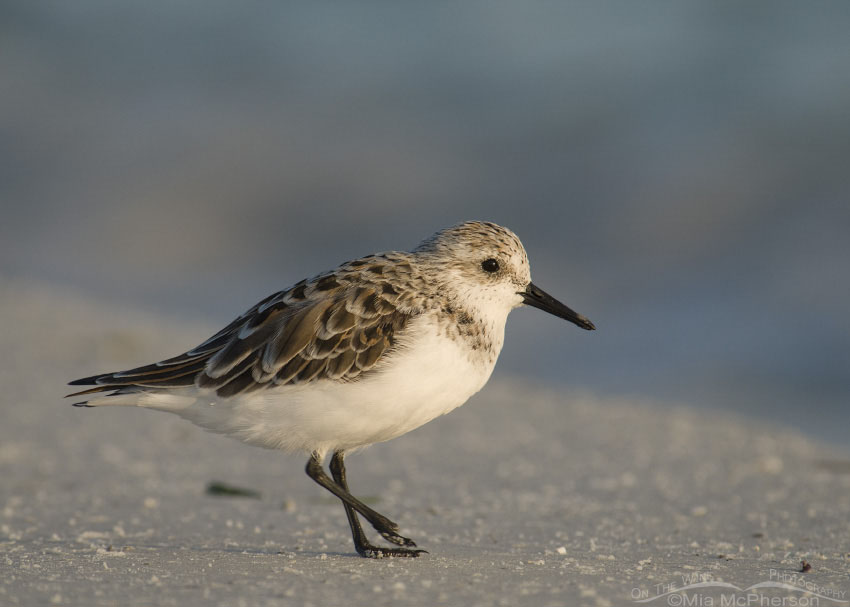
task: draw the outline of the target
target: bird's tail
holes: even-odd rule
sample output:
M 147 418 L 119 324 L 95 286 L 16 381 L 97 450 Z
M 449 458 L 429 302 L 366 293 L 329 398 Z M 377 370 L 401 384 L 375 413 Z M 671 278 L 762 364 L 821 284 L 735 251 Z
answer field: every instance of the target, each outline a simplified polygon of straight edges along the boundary
M 98 385 L 92 388 L 66 395 L 67 398 L 84 396 L 88 398 L 71 403 L 76 407 L 121 406 L 136 406 L 173 412 L 177 412 L 190 406 L 198 400 L 196 396 L 173 391 L 148 387 L 128 385 Z M 99 376 L 87 378 L 68 383 L 70 385 L 85 385 L 94 383 Z

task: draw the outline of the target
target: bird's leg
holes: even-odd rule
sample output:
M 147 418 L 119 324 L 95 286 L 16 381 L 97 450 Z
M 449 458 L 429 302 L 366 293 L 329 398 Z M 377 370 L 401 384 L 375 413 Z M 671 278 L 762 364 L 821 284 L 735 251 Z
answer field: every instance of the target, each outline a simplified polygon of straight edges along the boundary
M 356 551 L 362 556 L 371 556 L 376 547 L 371 546 L 361 526 L 356 511 L 343 500 L 343 504 L 351 530 Z M 337 452 L 332 458 L 330 468 L 334 480 L 344 491 L 349 491 L 345 477 L 345 471 L 343 461 L 343 456 Z
M 398 525 L 364 504 L 349 492 L 345 478 L 345 471 L 342 453 L 336 452 L 332 460 L 331 467 L 336 482 L 332 481 L 326 474 L 321 466 L 321 462 L 317 454 L 313 454 L 306 466 L 306 472 L 315 482 L 335 495 L 343 502 L 352 532 L 355 546 L 360 555 L 370 557 L 395 556 L 418 556 L 423 550 L 409 550 L 401 548 L 383 548 L 370 545 L 367 541 L 355 513 L 360 513 L 387 540 L 400 545 L 415 546 L 413 541 L 396 533 Z
M 355 509 L 343 502 L 352 532 L 355 546 L 360 555 L 376 557 L 385 556 L 414 556 L 427 551 L 419 550 L 391 549 L 370 545 L 361 527 Z M 350 493 L 346 477 L 343 452 L 337 450 L 331 459 L 330 468 L 334 481 L 345 491 Z M 401 546 L 416 546 L 413 541 L 396 533 L 388 533 L 384 530 L 376 528 L 386 540 Z
M 367 506 L 347 491 L 338 485 L 327 476 L 322 467 L 321 462 L 317 454 L 313 454 L 307 464 L 306 469 L 307 474 L 318 484 L 332 493 L 367 519 L 376 529 L 394 532 L 400 529 L 398 525 L 384 516 Z

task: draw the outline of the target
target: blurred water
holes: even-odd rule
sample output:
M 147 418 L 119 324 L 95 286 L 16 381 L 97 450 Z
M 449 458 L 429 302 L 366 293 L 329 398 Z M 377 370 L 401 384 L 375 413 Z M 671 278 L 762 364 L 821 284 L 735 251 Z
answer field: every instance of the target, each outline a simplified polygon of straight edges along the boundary
M 490 219 L 515 229 L 527 246 L 537 283 L 595 321 L 600 330 L 590 335 L 525 309 L 512 315 L 499 371 L 611 393 L 734 409 L 779 420 L 846 445 L 850 418 L 850 238 L 850 5 L 842 3 L 521 3 L 471 2 L 455 5 L 185 2 L 6 2 L 0 5 L 0 273 L 68 284 L 146 308 L 225 321 L 273 290 L 369 251 L 411 247 L 436 229 L 470 218 Z

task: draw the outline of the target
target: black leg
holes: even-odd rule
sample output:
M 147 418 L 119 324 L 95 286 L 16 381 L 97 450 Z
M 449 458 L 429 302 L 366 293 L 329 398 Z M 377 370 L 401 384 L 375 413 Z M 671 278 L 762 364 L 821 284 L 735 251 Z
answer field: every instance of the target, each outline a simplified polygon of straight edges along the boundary
M 356 550 L 362 556 L 370 556 L 375 547 L 370 545 L 366 536 L 361 526 L 356 511 L 349 505 L 343 501 L 343 505 L 349 522 Z M 330 468 L 334 480 L 341 488 L 350 493 L 345 476 L 345 471 L 342 454 L 335 452 L 331 461 Z
M 395 556 L 414 557 L 425 551 L 400 548 L 385 548 L 371 545 L 367 540 L 357 517 L 358 512 L 387 540 L 402 546 L 416 546 L 413 541 L 398 534 L 398 525 L 362 503 L 349 492 L 346 479 L 342 452 L 335 452 L 331 462 L 331 470 L 334 477 L 334 482 L 326 475 L 316 454 L 311 457 L 306 467 L 306 472 L 313 480 L 336 496 L 343 502 L 357 552 L 363 556 L 377 558 L 385 556 Z
M 343 502 L 352 532 L 355 546 L 359 554 L 369 557 L 396 556 L 417 556 L 421 553 L 428 551 L 420 550 L 392 549 L 375 546 L 370 544 L 362 530 L 356 511 L 349 505 Z M 346 477 L 343 452 L 335 452 L 331 460 L 330 468 L 334 481 L 345 491 L 350 493 Z M 411 540 L 395 533 L 388 534 L 378 529 L 382 536 L 388 541 L 404 546 L 415 546 L 416 544 Z
M 329 478 L 324 471 L 318 457 L 315 453 L 308 462 L 306 468 L 307 474 L 318 484 L 332 493 L 363 516 L 380 532 L 393 534 L 400 528 L 397 524 L 364 504 L 346 490 L 342 488 Z

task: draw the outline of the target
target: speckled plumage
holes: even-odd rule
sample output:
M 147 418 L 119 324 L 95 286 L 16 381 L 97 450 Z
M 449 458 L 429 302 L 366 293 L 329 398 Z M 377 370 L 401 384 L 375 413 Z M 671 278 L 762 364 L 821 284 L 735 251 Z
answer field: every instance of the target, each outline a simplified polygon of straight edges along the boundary
M 449 278 L 476 279 L 478 271 L 465 262 L 479 253 L 473 243 L 496 244 L 506 255 L 519 257 L 527 268 L 526 253 L 516 236 L 495 224 L 470 222 L 440 232 L 424 242 L 411 253 L 394 251 L 371 255 L 342 264 L 336 269 L 299 282 L 264 299 L 202 344 L 176 357 L 134 369 L 76 380 L 75 384 L 98 384 L 96 388 L 79 394 L 111 390 L 126 392 L 195 386 L 213 390 L 222 398 L 258 390 L 325 380 L 352 381 L 374 370 L 391 357 L 394 340 L 412 318 L 424 314 L 433 315 L 440 332 L 450 337 L 464 339 L 483 361 L 494 361 L 499 352 L 488 328 L 479 317 L 477 311 L 444 284 Z M 513 277 L 518 290 L 528 283 L 528 275 Z
M 487 382 L 502 347 L 505 321 L 511 309 L 527 302 L 590 329 L 594 325 L 532 285 L 527 255 L 520 241 L 510 230 L 488 222 L 466 222 L 436 233 L 410 252 L 388 252 L 359 258 L 267 297 L 200 345 L 176 357 L 126 371 L 96 375 L 70 383 L 95 386 L 71 396 L 90 395 L 84 406 L 132 405 L 172 412 L 201 426 L 259 446 L 312 453 L 315 463 L 332 451 L 342 467 L 342 455 L 363 446 L 397 437 L 459 406 Z M 391 529 L 369 519 L 385 538 L 398 544 Z M 351 523 L 359 553 L 364 546 Z M 410 555 L 402 549 L 390 549 L 389 555 Z

